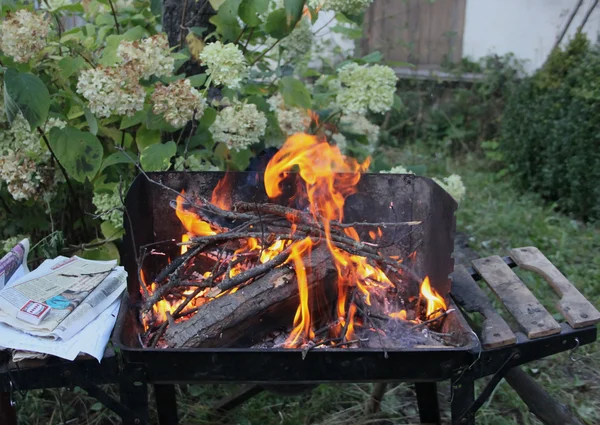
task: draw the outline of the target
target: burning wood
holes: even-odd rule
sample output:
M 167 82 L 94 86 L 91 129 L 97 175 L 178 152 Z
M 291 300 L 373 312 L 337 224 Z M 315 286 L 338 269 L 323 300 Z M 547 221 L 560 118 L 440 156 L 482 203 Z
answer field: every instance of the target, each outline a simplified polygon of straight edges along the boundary
M 154 346 L 158 344 L 174 347 L 227 346 L 248 343 L 252 344 L 272 331 L 293 325 L 282 346 L 313 348 L 363 345 L 375 337 L 383 348 L 388 322 L 402 322 L 402 333 L 421 334 L 426 325 L 433 326 L 446 315 L 446 302 L 432 288 L 427 277 L 423 279 L 412 271 L 409 257 L 406 263 L 394 256 L 385 255 L 384 248 L 377 243 L 386 227 L 418 226 L 421 222 L 387 223 L 343 223 L 345 199 L 356 192 L 356 186 L 368 165 L 343 156 L 338 149 L 312 136 L 298 134 L 291 137 L 269 163 L 264 175 L 265 190 L 271 200 L 282 202 L 282 184 L 290 171 L 298 170 L 301 182 L 288 207 L 273 203 L 233 203 L 227 198 L 228 188 L 225 177 L 217 186 L 210 201 L 181 192 L 175 203 L 176 213 L 187 232 L 181 239 L 181 255 L 170 262 L 148 285 L 144 280 L 144 264 L 139 264 L 143 303 L 141 310 L 142 320 L 146 328 L 145 343 Z M 409 282 L 421 284 L 420 294 L 405 294 Z M 371 241 L 362 241 L 358 229 L 367 231 Z M 319 333 L 314 330 L 325 325 L 326 331 Z

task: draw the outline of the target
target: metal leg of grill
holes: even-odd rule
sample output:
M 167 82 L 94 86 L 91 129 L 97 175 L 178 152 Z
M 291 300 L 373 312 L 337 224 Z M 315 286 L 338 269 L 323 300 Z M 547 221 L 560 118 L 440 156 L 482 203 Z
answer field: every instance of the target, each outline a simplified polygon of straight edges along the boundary
M 144 372 L 142 367 L 133 366 L 131 367 L 126 367 L 122 370 L 121 379 L 119 383 L 120 400 L 122 404 L 134 412 L 137 417 L 129 419 L 123 419 L 123 425 L 142 425 L 148 423 L 148 388 Z
M 220 400 L 213 405 L 212 414 L 216 416 L 221 416 L 234 409 L 264 391 L 263 387 L 256 385 L 245 385 L 236 392 Z
M 475 398 L 474 379 L 466 374 L 457 380 L 452 381 L 451 414 L 452 419 L 451 424 L 454 425 L 475 425 L 475 415 L 471 408 L 475 402 Z
M 178 425 L 177 399 L 175 386 L 171 384 L 156 384 L 154 387 L 154 393 L 157 409 L 159 425 Z
M 415 383 L 415 387 L 420 419 L 421 423 L 440 425 L 441 424 L 440 411 L 437 390 L 437 386 L 435 382 L 427 383 Z

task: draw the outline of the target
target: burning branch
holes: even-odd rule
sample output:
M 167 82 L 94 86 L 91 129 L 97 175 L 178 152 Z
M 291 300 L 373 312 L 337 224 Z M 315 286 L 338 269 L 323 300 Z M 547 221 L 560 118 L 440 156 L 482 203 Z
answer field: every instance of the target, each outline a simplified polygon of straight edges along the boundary
M 173 203 L 177 216 L 187 231 L 179 245 L 182 253 L 162 268 L 149 283 L 144 280 L 146 246 L 140 258 L 139 272 L 142 300 L 142 317 L 153 347 L 164 337 L 170 346 L 206 346 L 217 343 L 232 344 L 242 331 L 252 325 L 252 318 L 275 312 L 285 318 L 294 312 L 289 307 L 290 297 L 294 297 L 297 306 L 292 330 L 284 343 L 286 347 L 306 346 L 304 354 L 317 347 L 347 347 L 368 342 L 369 338 L 357 334 L 358 329 L 374 328 L 382 347 L 385 343 L 380 326 L 388 321 L 401 320 L 422 327 L 438 322 L 448 313 L 445 302 L 431 287 L 427 278 L 423 279 L 397 257 L 390 257 L 376 241 L 383 236 L 382 229 L 419 226 L 421 221 L 369 223 L 365 222 L 343 223 L 343 215 L 345 198 L 356 192 L 356 186 L 367 165 L 343 157 L 337 149 L 308 135 L 296 135 L 291 138 L 270 162 L 264 175 L 266 193 L 273 201 L 282 195 L 280 184 L 293 167 L 298 167 L 304 184 L 294 197 L 301 201 L 296 205 L 285 206 L 273 203 L 231 202 L 225 179 L 218 184 L 210 201 L 181 192 Z M 423 295 L 413 299 L 413 317 L 385 310 L 405 302 L 399 298 L 397 285 L 410 281 L 421 284 Z M 386 308 L 374 319 L 367 310 L 373 298 Z M 367 229 L 373 242 L 362 241 L 357 229 Z M 320 292 L 328 294 L 320 307 L 314 304 Z M 316 326 L 328 323 L 322 330 L 314 332 Z

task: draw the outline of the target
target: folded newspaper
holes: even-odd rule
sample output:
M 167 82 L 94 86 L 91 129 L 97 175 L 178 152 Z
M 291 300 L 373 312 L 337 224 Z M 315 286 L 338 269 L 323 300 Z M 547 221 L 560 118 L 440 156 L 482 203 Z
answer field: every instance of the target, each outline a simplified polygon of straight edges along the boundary
M 0 261 L 0 274 L 7 283 L 0 293 L 0 346 L 8 348 L 52 354 L 60 357 L 72 359 L 81 351 L 89 353 L 100 360 L 115 321 L 120 302 L 120 297 L 126 286 L 126 271 L 114 261 L 91 261 L 76 256 L 71 258 L 61 257 L 46 261 L 34 271 L 29 273 L 26 267 L 26 256 L 29 246 L 28 240 L 23 240 L 7 256 Z M 4 261 L 11 254 L 12 261 Z

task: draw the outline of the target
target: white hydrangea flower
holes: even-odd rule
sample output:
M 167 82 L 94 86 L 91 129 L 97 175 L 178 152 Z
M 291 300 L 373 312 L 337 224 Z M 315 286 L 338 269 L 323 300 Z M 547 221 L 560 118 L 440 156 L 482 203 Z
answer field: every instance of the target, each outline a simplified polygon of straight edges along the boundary
M 215 171 L 219 171 L 219 168 L 209 162 L 202 160 L 202 158 L 196 155 L 190 154 L 185 158 L 182 156 L 175 158 L 175 164 L 174 169 L 177 171 Z
M 5 54 L 12 57 L 17 62 L 22 63 L 26 63 L 46 46 L 46 40 L 49 30 L 49 22 L 41 15 L 29 11 L 25 9 L 20 9 L 13 14 L 9 12 L 2 24 L 1 28 L 2 36 L 0 42 L 0 47 Z
M 0 180 L 6 182 L 8 191 L 15 201 L 23 201 L 31 199 L 37 199 L 41 193 L 44 186 L 51 186 L 54 180 L 54 171 L 47 167 L 37 167 L 35 161 L 18 152 L 11 152 L 0 157 Z
M 236 150 L 241 150 L 246 148 L 251 145 L 259 142 L 259 138 L 264 135 L 267 124 L 267 119 L 263 113 L 257 109 L 256 105 L 252 104 L 244 104 L 235 102 L 233 105 L 226 107 L 219 112 L 215 121 L 210 128 L 214 141 L 224 143 L 231 149 Z
M 146 79 L 153 75 L 160 77 L 172 76 L 175 59 L 171 56 L 167 36 L 161 33 L 139 41 L 121 41 L 117 50 L 117 54 L 124 64 L 132 64 L 131 69 L 139 73 L 140 77 Z
M 194 118 L 199 119 L 203 116 L 206 105 L 206 100 L 199 91 L 192 87 L 189 80 L 183 79 L 175 82 L 166 87 L 158 83 L 152 96 L 152 100 L 154 104 L 153 111 L 156 114 L 162 114 L 171 125 L 178 128 L 181 127 Z
M 20 152 L 29 158 L 39 163 L 46 162 L 50 159 L 50 153 L 45 144 L 43 144 L 40 134 L 35 130 L 32 131 L 29 124 L 25 119 L 22 114 L 18 114 L 13 121 L 10 127 L 6 132 L 8 137 L 7 141 L 4 145 L 4 149 L 8 149 L 16 152 Z M 59 119 L 53 118 L 49 118 L 44 127 L 44 131 L 48 133 L 52 127 L 64 128 L 67 123 Z
M 207 66 L 207 74 L 216 85 L 223 85 L 233 89 L 238 88 L 241 82 L 246 76 L 248 71 L 248 67 L 244 56 L 241 50 L 235 44 L 229 43 L 224 45 L 218 41 L 206 45 L 200 54 L 199 57 L 203 64 Z
M 92 201 L 96 208 L 96 214 L 100 216 L 102 220 L 110 222 L 115 228 L 120 229 L 123 227 L 123 221 L 122 202 L 116 188 L 112 193 L 95 193 Z
M 22 239 L 27 238 L 24 236 L 15 236 L 7 238 L 3 241 L 0 241 L 0 256 L 2 256 L 7 253 L 11 251 Z
M 393 174 L 413 174 L 415 173 L 411 171 L 400 165 L 394 167 L 389 170 L 385 171 L 380 171 L 380 173 Z
M 386 66 L 378 65 L 369 66 L 365 65 L 361 66 L 355 63 L 350 63 L 339 70 L 338 75 L 343 87 L 338 93 L 336 100 L 345 113 L 354 113 L 364 115 L 369 110 L 376 113 L 383 113 L 390 110 L 394 101 L 394 94 L 396 90 L 397 77 L 392 69 Z
M 341 124 L 352 133 L 366 136 L 369 144 L 369 151 L 373 153 L 378 143 L 380 130 L 378 126 L 372 123 L 365 117 L 361 115 L 347 115 L 341 118 Z
M 329 10 L 350 15 L 358 15 L 368 8 L 368 7 L 374 0 L 308 0 L 309 8 L 318 9 Z
M 338 146 L 338 147 L 342 153 L 345 153 L 347 148 L 347 140 L 345 136 L 341 133 L 336 133 L 331 136 L 331 140 L 335 142 L 336 146 Z
M 456 174 L 453 174 L 449 176 L 442 179 L 434 178 L 433 179 L 436 183 L 452 196 L 456 201 L 460 203 L 464 198 L 466 194 L 466 188 L 460 176 Z
M 302 58 L 307 55 L 310 55 L 314 37 L 312 30 L 312 26 L 309 18 L 303 18 L 298 23 L 293 31 L 279 43 L 280 47 L 285 50 L 283 57 L 286 59 L 291 59 Z M 271 42 L 266 44 L 271 45 Z
M 80 74 L 77 86 L 77 92 L 89 101 L 89 107 L 91 111 L 100 117 L 109 117 L 111 114 L 126 115 L 130 116 L 143 109 L 146 93 L 143 87 L 139 84 L 135 72 L 132 71 L 130 66 L 126 65 L 112 68 L 99 67 L 82 71 Z
M 276 113 L 277 119 L 282 132 L 289 136 L 290 135 L 300 132 L 305 132 L 312 120 L 306 110 L 298 107 L 286 107 L 282 96 L 278 93 L 270 98 L 268 102 L 271 108 L 270 109 Z

